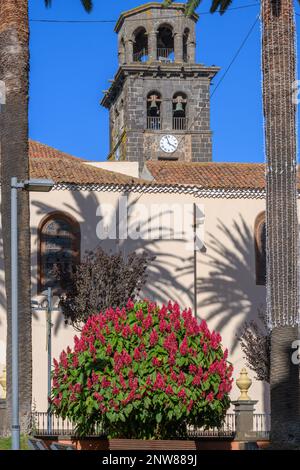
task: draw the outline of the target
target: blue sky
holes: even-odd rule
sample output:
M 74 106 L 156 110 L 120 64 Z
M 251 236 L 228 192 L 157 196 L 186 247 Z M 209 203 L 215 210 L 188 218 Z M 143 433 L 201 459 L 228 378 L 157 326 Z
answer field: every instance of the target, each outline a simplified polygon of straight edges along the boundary
M 47 23 L 31 21 L 31 25 L 30 132 L 31 138 L 55 147 L 72 154 L 94 160 L 106 160 L 109 148 L 108 131 L 108 112 L 99 105 L 103 91 L 109 87 L 108 80 L 114 77 L 117 69 L 117 38 L 114 32 L 114 23 Z M 258 22 L 246 44 L 212 98 L 213 161 L 263 162 L 263 127 L 261 101 L 260 42 L 260 26 Z M 254 0 L 234 0 L 233 7 L 254 5 L 246 8 L 228 11 L 224 16 L 207 14 L 211 1 L 204 0 L 199 8 L 200 18 L 197 27 L 197 61 L 210 65 L 215 64 L 223 68 L 214 81 L 212 92 L 251 28 L 259 11 L 259 4 Z M 51 9 L 45 9 L 43 0 L 29 0 L 30 12 L 30 20 L 116 20 L 121 12 L 142 4 L 142 0 L 94 0 L 95 7 L 91 15 L 84 13 L 79 0 L 52 0 L 53 5 Z

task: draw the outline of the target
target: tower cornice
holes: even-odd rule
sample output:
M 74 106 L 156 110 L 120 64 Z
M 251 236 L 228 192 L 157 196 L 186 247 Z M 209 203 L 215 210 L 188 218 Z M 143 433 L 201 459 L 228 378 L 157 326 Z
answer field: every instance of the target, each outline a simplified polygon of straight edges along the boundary
M 115 32 L 118 33 L 122 26 L 125 19 L 129 18 L 134 15 L 142 13 L 146 11 L 157 9 L 169 11 L 172 10 L 180 12 L 185 12 L 186 6 L 184 3 L 180 3 L 171 5 L 165 8 L 162 3 L 154 2 L 150 2 L 122 13 L 119 18 L 116 24 L 115 28 Z M 198 21 L 199 15 L 195 13 L 190 16 L 196 23 Z
M 137 76 L 143 78 L 147 78 L 151 77 L 156 78 L 167 78 L 178 77 L 183 79 L 188 78 L 205 78 L 212 80 L 220 70 L 220 67 L 214 66 L 206 66 L 202 64 L 187 64 L 183 65 L 174 63 L 170 64 L 156 63 L 150 64 L 128 64 L 120 66 L 109 89 L 105 93 L 104 97 L 101 101 L 101 105 L 107 108 L 111 105 L 121 89 L 127 77 L 132 76 Z

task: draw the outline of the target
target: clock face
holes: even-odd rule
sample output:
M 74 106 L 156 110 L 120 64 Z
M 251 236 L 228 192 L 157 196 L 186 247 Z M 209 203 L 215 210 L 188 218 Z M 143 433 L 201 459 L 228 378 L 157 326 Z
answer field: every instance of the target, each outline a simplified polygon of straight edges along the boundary
M 178 141 L 176 137 L 171 135 L 166 135 L 162 137 L 160 143 L 160 148 L 166 153 L 171 153 L 177 150 L 178 146 Z

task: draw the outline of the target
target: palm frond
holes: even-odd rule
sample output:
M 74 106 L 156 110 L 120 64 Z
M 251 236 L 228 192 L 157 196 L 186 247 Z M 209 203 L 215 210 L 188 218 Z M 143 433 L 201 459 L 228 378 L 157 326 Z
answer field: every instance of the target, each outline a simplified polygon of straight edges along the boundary
M 186 10 L 186 14 L 187 16 L 191 16 L 195 11 L 198 7 L 202 0 L 187 0 Z
M 85 10 L 89 13 L 92 11 L 93 7 L 93 0 L 81 0 L 81 2 Z
M 92 11 L 93 5 L 93 0 L 80 0 L 82 5 L 86 12 L 90 13 Z M 51 7 L 52 3 L 52 0 L 44 0 L 45 4 L 45 5 L 47 8 Z
M 174 3 L 175 0 L 164 0 L 163 5 L 163 7 L 167 7 L 171 5 L 173 3 Z
M 232 0 L 213 0 L 212 3 L 210 10 L 211 13 L 214 13 L 219 10 L 220 14 L 224 14 L 225 12 L 232 3 Z

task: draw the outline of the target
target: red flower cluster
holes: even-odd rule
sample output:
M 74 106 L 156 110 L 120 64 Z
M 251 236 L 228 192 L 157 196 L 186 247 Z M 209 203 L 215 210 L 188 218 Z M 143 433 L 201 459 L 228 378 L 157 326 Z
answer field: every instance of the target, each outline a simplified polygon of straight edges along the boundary
M 189 309 L 181 312 L 179 304 L 170 302 L 160 308 L 154 303 L 147 301 L 139 302 L 135 304 L 129 299 L 125 308 L 108 309 L 105 313 L 101 313 L 90 318 L 84 326 L 80 338 L 75 335 L 73 351 L 69 348 L 61 353 L 59 362 L 54 359 L 52 407 L 55 412 L 74 419 L 73 410 L 82 410 L 82 406 L 87 406 L 87 414 L 97 408 L 103 419 L 120 425 L 126 421 L 125 416 L 130 416 L 134 408 L 135 418 L 140 414 L 143 423 L 149 414 L 158 413 L 159 419 L 175 420 L 173 409 L 176 409 L 176 419 L 184 419 L 191 422 L 195 419 L 199 424 L 199 416 L 203 416 L 203 423 L 207 423 L 206 412 L 214 422 L 223 417 L 229 405 L 228 394 L 231 390 L 232 378 L 232 366 L 227 362 L 228 350 L 222 350 L 220 333 L 210 332 L 204 319 L 200 324 Z M 72 403 L 80 401 L 80 407 L 73 408 Z

